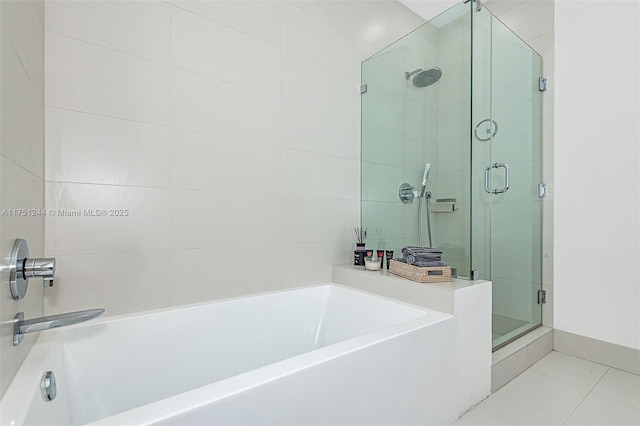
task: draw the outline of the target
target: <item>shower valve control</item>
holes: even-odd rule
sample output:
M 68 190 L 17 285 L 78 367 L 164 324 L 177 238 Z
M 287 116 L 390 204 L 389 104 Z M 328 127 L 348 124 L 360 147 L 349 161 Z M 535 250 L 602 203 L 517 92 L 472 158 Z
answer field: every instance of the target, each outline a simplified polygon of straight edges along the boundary
M 48 287 L 53 286 L 53 279 L 55 275 L 55 258 L 29 258 L 29 251 L 27 242 L 23 239 L 16 239 L 11 255 L 9 269 L 11 294 L 14 300 L 19 300 L 25 297 L 29 278 L 39 277 L 43 278 L 43 286 Z
M 414 199 L 416 196 L 417 192 L 415 187 L 407 183 L 402 183 L 399 188 L 398 193 L 400 200 L 405 204 L 409 203 L 413 203 Z

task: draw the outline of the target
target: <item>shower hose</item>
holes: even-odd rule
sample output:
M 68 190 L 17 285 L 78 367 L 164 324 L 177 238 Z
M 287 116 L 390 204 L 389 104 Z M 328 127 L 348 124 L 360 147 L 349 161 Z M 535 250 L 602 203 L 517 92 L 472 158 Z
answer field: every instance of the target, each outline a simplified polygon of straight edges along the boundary
M 418 206 L 418 245 L 423 246 L 423 232 L 422 225 L 423 221 L 422 216 L 422 198 L 425 202 L 425 209 L 427 229 L 428 239 L 428 247 L 432 247 L 431 223 L 430 222 L 430 204 L 431 192 L 426 191 L 423 195 L 419 201 Z

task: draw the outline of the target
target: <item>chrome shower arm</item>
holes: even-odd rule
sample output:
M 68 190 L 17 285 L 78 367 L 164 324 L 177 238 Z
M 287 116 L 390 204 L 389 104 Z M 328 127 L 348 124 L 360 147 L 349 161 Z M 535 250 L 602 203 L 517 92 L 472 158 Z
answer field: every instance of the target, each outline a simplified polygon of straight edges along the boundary
M 423 70 L 422 68 L 419 68 L 411 72 L 406 71 L 405 73 L 405 77 L 408 81 L 410 78 L 410 77 L 419 72 Z

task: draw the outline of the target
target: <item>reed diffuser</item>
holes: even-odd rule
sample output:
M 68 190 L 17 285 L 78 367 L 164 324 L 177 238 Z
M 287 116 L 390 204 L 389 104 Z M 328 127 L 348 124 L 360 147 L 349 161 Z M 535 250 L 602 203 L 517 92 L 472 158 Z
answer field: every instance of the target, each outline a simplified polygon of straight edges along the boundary
M 367 228 L 354 227 L 354 231 L 356 236 L 356 250 L 359 251 L 365 251 L 365 242 L 367 235 Z

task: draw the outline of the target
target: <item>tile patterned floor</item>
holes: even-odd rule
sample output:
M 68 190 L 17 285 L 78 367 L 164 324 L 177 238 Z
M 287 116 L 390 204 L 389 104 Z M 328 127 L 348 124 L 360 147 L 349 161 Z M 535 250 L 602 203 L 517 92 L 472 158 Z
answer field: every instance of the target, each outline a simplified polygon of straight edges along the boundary
M 552 352 L 533 366 L 461 417 L 451 426 L 482 425 L 529 425 L 544 426 L 557 425 L 604 426 L 625 425 L 640 426 L 640 376 L 618 370 L 557 352 Z

